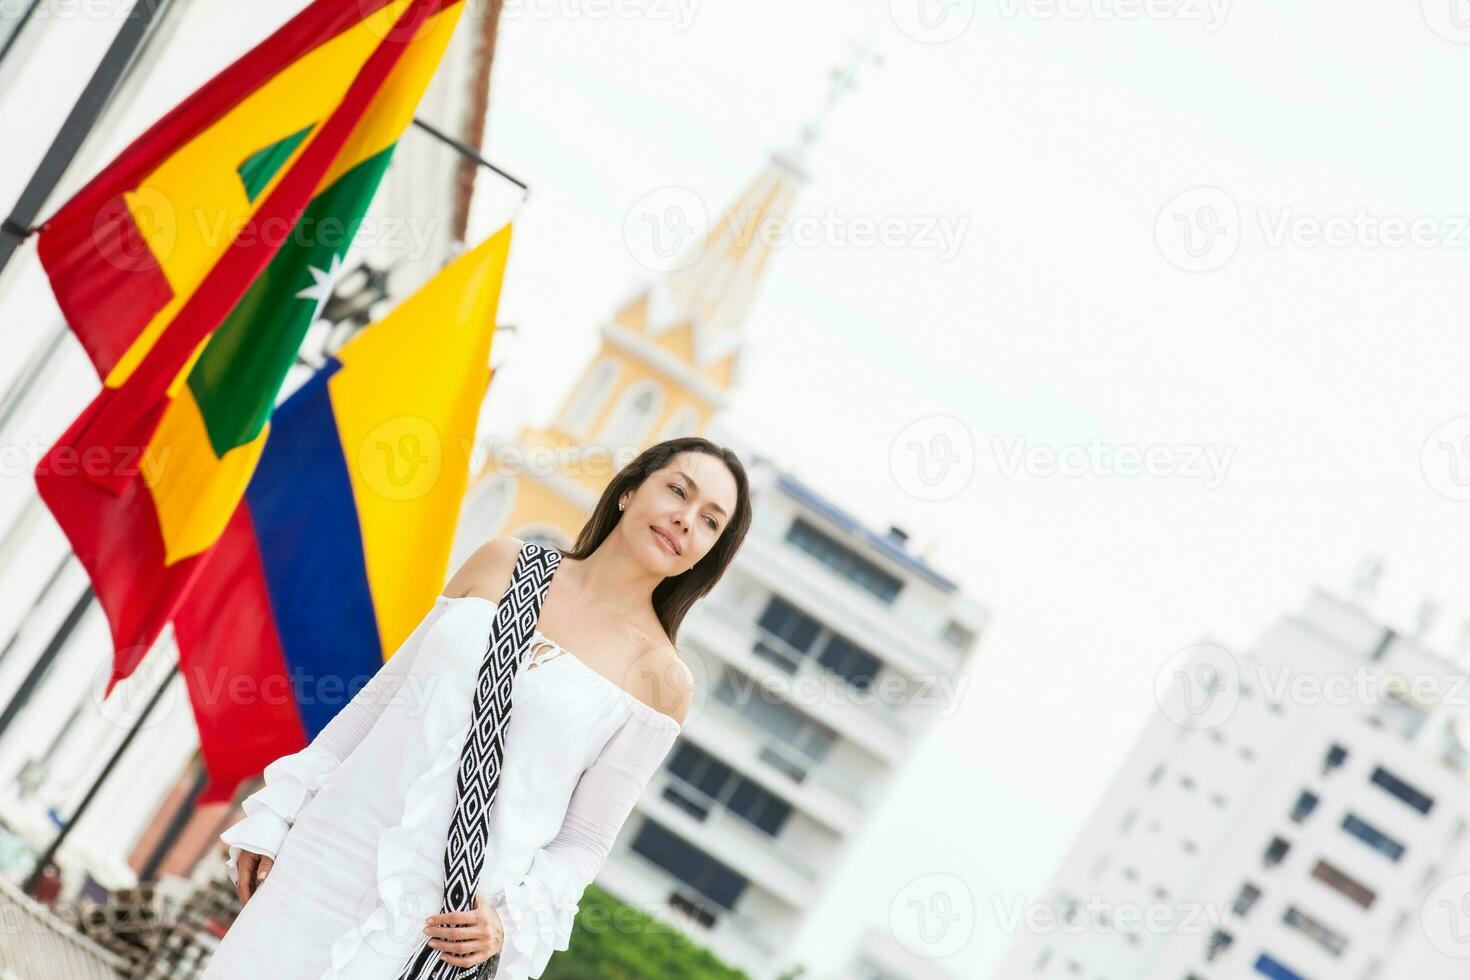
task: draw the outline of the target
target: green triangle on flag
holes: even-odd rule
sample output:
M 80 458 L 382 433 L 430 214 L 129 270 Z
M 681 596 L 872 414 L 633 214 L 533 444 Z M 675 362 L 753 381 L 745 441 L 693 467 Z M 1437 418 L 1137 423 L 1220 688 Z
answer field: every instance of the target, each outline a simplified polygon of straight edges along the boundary
M 312 124 L 251 154 L 237 169 L 242 181 L 248 200 L 253 203 L 281 167 L 316 125 Z

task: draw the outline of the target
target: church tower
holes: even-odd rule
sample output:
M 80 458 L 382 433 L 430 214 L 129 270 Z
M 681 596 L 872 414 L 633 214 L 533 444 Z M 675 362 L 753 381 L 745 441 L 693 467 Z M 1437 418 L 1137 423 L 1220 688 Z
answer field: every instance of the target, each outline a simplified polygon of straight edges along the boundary
M 497 467 L 498 447 L 492 444 L 486 468 L 474 478 L 466 494 L 450 567 L 457 568 L 480 543 L 502 534 L 568 548 L 610 478 L 642 449 L 666 439 L 703 433 L 738 381 L 744 322 L 774 249 L 773 236 L 762 231 L 788 221 L 798 192 L 807 179 L 801 160 L 816 131 L 809 126 L 794 149 L 774 153 L 764 168 L 708 232 L 693 261 L 647 284 L 616 309 L 601 331 L 601 343 L 547 428 L 526 426 L 515 440 L 520 452 L 505 454 L 525 463 L 512 471 Z

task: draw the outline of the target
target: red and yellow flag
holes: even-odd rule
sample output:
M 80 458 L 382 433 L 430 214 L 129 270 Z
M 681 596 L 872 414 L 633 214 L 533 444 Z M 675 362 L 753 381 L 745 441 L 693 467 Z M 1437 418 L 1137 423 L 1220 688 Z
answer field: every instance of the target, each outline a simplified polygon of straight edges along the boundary
M 40 228 L 38 249 L 61 309 L 102 379 L 103 389 L 36 467 L 38 488 L 86 568 L 111 625 L 116 654 L 113 683 L 131 673 L 187 591 L 202 558 L 228 526 L 260 457 L 276 398 L 307 329 L 326 300 L 396 145 L 440 61 L 463 7 L 462 0 L 318 0 L 158 121 Z

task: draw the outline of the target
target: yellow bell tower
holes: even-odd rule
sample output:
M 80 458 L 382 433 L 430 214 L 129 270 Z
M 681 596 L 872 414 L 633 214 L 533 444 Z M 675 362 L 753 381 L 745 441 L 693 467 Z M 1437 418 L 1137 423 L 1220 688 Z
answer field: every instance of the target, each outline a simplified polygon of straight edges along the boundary
M 706 234 L 694 260 L 649 283 L 618 309 L 601 331 L 601 344 L 547 428 L 525 427 L 511 447 L 491 445 L 487 465 L 472 481 L 464 501 L 451 564 L 454 569 L 483 541 L 504 534 L 561 547 L 569 546 L 611 477 L 641 450 L 665 439 L 703 433 L 738 381 L 743 323 L 780 235 L 770 233 L 789 221 L 797 193 L 808 178 L 802 162 L 827 112 L 840 96 L 851 89 L 862 60 L 879 61 L 866 46 L 854 48 L 852 63 L 832 70 L 832 85 L 816 118 L 805 126 L 793 148 L 773 153 L 763 169 Z
M 798 160 L 805 142 L 794 152 L 778 152 L 707 233 L 695 261 L 650 283 L 617 309 L 601 331 L 601 345 L 566 396 L 549 427 L 524 427 L 512 447 L 490 447 L 489 461 L 466 491 L 452 562 L 454 568 L 483 541 L 503 534 L 568 547 L 612 475 L 644 448 L 665 439 L 702 433 L 738 380 L 743 323 L 773 251 L 775 236 L 760 231 L 789 218 L 797 192 L 807 178 Z

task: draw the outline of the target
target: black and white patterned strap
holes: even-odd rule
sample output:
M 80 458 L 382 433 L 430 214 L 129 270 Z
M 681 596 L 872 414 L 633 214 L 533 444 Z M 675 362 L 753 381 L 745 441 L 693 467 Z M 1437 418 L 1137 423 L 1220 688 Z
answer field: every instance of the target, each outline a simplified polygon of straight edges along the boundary
M 504 733 L 509 720 L 515 676 L 539 621 L 540 609 L 562 555 L 555 549 L 528 542 L 521 549 L 508 588 L 495 611 L 486 652 L 478 672 L 470 727 L 462 750 L 457 782 L 457 798 L 446 844 L 444 861 L 445 891 L 441 914 L 472 910 L 483 865 L 489 814 L 497 793 L 504 745 Z M 499 953 L 475 967 L 461 968 L 444 961 L 424 936 L 398 980 L 483 980 L 492 976 L 499 960 Z

